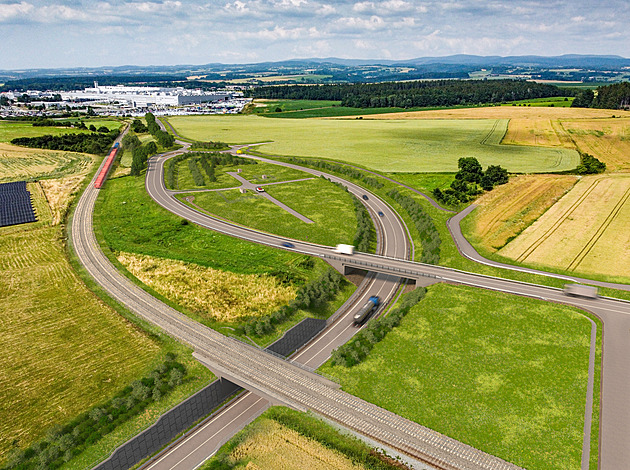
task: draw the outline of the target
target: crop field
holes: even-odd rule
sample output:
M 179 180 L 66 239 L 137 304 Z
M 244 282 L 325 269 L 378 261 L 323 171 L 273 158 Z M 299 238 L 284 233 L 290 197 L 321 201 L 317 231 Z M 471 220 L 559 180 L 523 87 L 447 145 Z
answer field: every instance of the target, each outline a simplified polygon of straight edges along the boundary
M 85 173 L 92 162 L 92 157 L 86 154 L 61 151 L 43 150 L 24 148 L 0 142 L 0 183 L 19 180 L 32 180 L 46 178 L 56 178 L 75 173 Z
M 567 170 L 575 167 L 579 160 L 578 153 L 569 149 L 499 145 L 507 129 L 508 119 L 489 119 L 455 120 L 448 119 L 418 120 L 305 120 L 292 119 L 272 120 L 254 116 L 203 116 L 199 117 L 178 116 L 170 118 L 171 124 L 185 137 L 197 140 L 218 140 L 234 143 L 250 143 L 273 141 L 259 147 L 260 151 L 271 154 L 329 158 L 354 163 L 380 171 L 393 172 L 457 172 L 457 160 L 461 157 L 477 157 L 483 166 L 494 164 L 500 165 L 513 172 L 538 172 Z
M 115 393 L 148 369 L 160 353 L 160 346 L 98 300 L 75 275 L 64 254 L 61 226 L 50 226 L 50 214 L 40 213 L 47 206 L 40 190 L 32 190 L 41 221 L 29 226 L 6 227 L 0 231 L 0 300 L 3 306 L 3 316 L 0 325 L 0 430 L 0 460 L 13 445 L 24 446 L 41 437 L 49 426 L 63 423 Z
M 630 172 L 630 117 L 623 118 L 588 120 L 567 120 L 560 123 L 574 141 L 580 150 L 595 156 L 606 164 L 608 171 L 615 171 Z
M 46 135 L 55 135 L 82 133 L 88 132 L 80 129 L 65 127 L 50 127 L 46 126 L 40 127 L 33 127 L 32 122 L 18 121 L 8 121 L 0 120 L 0 142 L 10 142 L 13 138 L 20 137 L 34 137 Z M 118 121 L 101 119 L 92 121 L 90 119 L 85 121 L 87 126 L 94 124 L 97 128 L 104 125 L 110 129 L 116 129 L 122 124 Z
M 320 178 L 315 178 L 307 181 L 264 186 L 267 193 L 315 223 L 306 223 L 265 198 L 250 191 L 244 195 L 237 190 L 216 191 L 189 193 L 177 197 L 181 200 L 215 215 L 252 228 L 288 237 L 331 246 L 341 243 L 352 243 L 356 232 L 356 217 L 351 197 L 338 187 Z
M 336 428 L 311 414 L 298 412 L 288 408 L 276 406 L 270 408 L 221 447 L 215 455 L 199 469 L 201 470 L 237 468 L 254 470 L 263 469 L 293 470 L 312 469 L 330 470 L 345 469 L 357 470 L 367 468 L 375 470 L 398 470 L 407 468 L 393 458 L 385 456 L 357 438 Z
M 277 278 L 266 274 L 236 274 L 180 261 L 126 253 L 119 253 L 117 258 L 128 271 L 157 292 L 207 319 L 228 323 L 241 321 L 249 317 L 266 315 L 295 298 L 296 287 L 282 285 Z
M 630 225 L 630 175 L 604 175 L 582 177 L 575 187 L 534 223 L 497 253 L 501 255 L 522 262 L 545 266 L 551 266 L 570 271 L 601 274 L 628 278 L 628 271 L 627 267 L 630 263 L 630 233 L 627 229 Z
M 527 298 L 467 287 L 439 284 L 429 287 L 426 296 L 370 353 L 365 361 L 351 368 L 326 364 L 320 369 L 339 380 L 346 391 L 472 446 L 531 470 L 580 469 L 585 407 L 591 323 L 576 309 Z M 591 469 L 597 469 L 597 457 L 599 398 L 596 385 L 591 446 Z M 600 323 L 595 376 L 599 377 L 601 354 L 601 327 Z
M 529 226 L 573 187 L 578 180 L 577 176 L 561 175 L 522 175 L 511 178 L 507 184 L 498 186 L 493 190 L 485 194 L 475 202 L 479 207 L 463 221 L 463 225 L 468 229 L 466 235 L 469 240 L 476 245 L 480 245 L 484 250 L 493 251 L 499 250 Z
M 370 115 L 364 118 L 369 119 L 397 120 L 402 119 L 493 119 L 579 119 L 610 118 L 613 114 L 618 117 L 630 117 L 630 111 L 587 108 L 547 107 L 492 106 L 487 107 L 477 107 L 453 109 L 444 109 L 413 111 L 403 113 Z
M 354 463 L 351 459 L 332 449 L 327 448 L 322 444 L 280 424 L 272 419 L 261 419 L 249 428 L 246 436 L 231 452 L 229 458 L 235 465 L 239 462 L 247 462 L 246 466 L 237 466 L 249 470 L 300 470 L 304 469 L 321 470 L 360 470 L 366 467 Z

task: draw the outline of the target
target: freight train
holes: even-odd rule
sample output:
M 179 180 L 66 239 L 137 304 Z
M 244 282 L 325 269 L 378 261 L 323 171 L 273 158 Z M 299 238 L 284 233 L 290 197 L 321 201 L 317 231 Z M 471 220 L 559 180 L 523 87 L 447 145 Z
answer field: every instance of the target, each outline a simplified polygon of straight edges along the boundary
M 116 157 L 118 151 L 120 147 L 120 143 L 116 142 L 113 146 L 108 155 L 106 159 L 105 163 L 100 172 L 95 182 L 94 186 L 97 190 L 101 188 L 114 161 Z

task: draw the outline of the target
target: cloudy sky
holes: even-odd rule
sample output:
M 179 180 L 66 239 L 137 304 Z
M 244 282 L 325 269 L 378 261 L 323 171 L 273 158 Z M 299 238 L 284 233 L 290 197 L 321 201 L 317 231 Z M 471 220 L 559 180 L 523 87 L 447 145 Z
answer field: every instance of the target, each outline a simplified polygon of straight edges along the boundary
M 98 1 L 76 0 L 0 0 L 0 69 L 118 65 L 126 64 L 147 65 L 204 64 L 213 62 L 246 63 L 294 58 L 325 57 L 384 59 L 403 59 L 461 53 L 485 55 L 556 55 L 568 53 L 630 55 L 630 28 L 626 25 L 630 14 L 630 0 L 609 0 L 595 3 L 591 0 L 504 0 L 395 0 L 379 1 L 279 0 L 108 0 Z

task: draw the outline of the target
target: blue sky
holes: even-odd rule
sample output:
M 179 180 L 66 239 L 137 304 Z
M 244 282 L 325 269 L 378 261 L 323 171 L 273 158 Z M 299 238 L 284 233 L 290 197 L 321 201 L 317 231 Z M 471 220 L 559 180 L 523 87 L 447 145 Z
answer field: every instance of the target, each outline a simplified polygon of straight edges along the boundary
M 430 0 L 344 1 L 308 0 L 151 0 L 145 1 L 115 0 L 90 1 L 78 0 L 0 0 L 0 69 L 7 69 L 119 65 L 160 65 L 221 63 L 246 63 L 310 57 L 332 57 L 372 59 L 401 59 L 462 53 L 485 55 L 558 55 L 568 53 L 630 55 L 630 29 L 626 26 L 630 13 L 630 0 L 609 0 L 600 3 L 589 0 L 557 1 Z

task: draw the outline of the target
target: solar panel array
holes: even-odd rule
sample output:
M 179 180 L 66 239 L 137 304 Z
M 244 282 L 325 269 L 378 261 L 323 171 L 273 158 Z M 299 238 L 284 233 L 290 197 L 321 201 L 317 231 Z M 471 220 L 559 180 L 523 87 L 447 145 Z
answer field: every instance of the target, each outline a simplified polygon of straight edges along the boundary
M 0 184 L 0 227 L 25 223 L 31 222 L 35 222 L 37 219 L 32 205 L 30 192 L 26 188 L 26 181 L 15 182 Z

